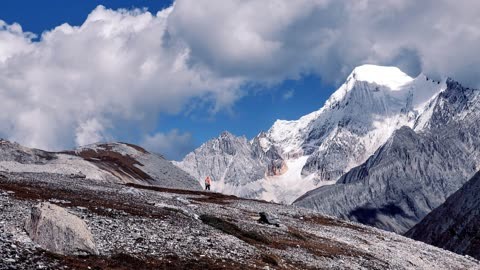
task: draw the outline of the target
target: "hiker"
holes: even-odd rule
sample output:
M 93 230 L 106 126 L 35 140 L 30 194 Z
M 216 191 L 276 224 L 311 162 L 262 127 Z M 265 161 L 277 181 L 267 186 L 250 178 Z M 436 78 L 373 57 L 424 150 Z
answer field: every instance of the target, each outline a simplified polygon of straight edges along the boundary
M 205 190 L 210 190 L 211 183 L 211 179 L 208 175 L 205 180 Z

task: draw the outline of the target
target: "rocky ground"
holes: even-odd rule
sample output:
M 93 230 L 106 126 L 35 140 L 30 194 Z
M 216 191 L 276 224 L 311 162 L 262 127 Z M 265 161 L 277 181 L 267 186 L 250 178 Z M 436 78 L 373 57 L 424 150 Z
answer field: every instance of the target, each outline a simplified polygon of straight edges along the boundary
M 89 179 L 73 179 L 61 175 L 45 173 L 0 173 L 0 269 L 223 269 L 480 269 L 478 261 L 388 232 L 319 215 L 310 210 L 207 192 L 179 190 L 129 184 L 102 183 Z M 70 213 L 82 218 L 91 230 L 99 255 L 71 256 L 54 254 L 44 250 L 30 240 L 24 229 L 24 222 L 30 215 L 32 206 L 45 201 L 64 207 Z M 272 222 L 278 225 L 258 222 L 260 212 L 266 212 Z

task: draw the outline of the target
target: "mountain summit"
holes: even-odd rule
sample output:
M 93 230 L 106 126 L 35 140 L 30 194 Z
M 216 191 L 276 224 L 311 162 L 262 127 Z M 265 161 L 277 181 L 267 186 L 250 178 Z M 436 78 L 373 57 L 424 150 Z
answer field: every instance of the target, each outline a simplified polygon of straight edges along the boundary
M 411 83 L 414 79 L 409 76 L 398 68 L 396 67 L 392 67 L 372 65 L 367 64 L 365 65 L 359 66 L 354 69 L 347 80 L 351 78 L 357 81 L 361 81 L 379 85 L 387 87 L 392 90 L 398 90 L 402 89 L 404 85 Z

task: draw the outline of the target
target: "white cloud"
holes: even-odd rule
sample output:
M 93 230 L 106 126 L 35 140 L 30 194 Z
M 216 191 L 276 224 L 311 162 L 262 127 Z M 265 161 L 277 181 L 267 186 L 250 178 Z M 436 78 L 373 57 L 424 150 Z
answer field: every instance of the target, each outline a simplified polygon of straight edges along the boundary
M 143 138 L 141 145 L 146 149 L 151 152 L 163 154 L 167 159 L 179 160 L 185 156 L 189 152 L 193 150 L 194 146 L 193 139 L 191 133 L 186 132 L 184 133 L 179 132 L 176 128 L 167 133 L 157 133 L 153 135 L 148 135 Z
M 168 30 L 189 45 L 191 62 L 205 66 L 222 76 L 237 76 L 253 80 L 263 80 L 280 81 L 286 78 L 298 78 L 300 74 L 313 73 L 321 75 L 324 81 L 339 82 L 357 65 L 366 63 L 398 65 L 413 75 L 423 70 L 432 75 L 451 75 L 460 80 L 480 85 L 480 58 L 476 57 L 480 42 L 480 17 L 477 13 L 480 8 L 480 2 L 475 0 L 447 1 L 427 0 L 423 1 L 409 0 L 297 0 L 269 0 L 265 1 L 247 0 L 178 0 L 169 19 Z
M 291 89 L 283 93 L 282 98 L 283 100 L 287 100 L 291 99 L 294 95 L 294 91 L 295 90 Z
M 100 142 L 106 138 L 104 134 L 105 130 L 105 125 L 101 123 L 98 119 L 93 118 L 79 124 L 76 131 L 75 137 L 75 141 L 77 145 L 85 145 Z
M 472 85 L 480 85 L 480 60 L 477 56 L 480 45 L 480 17 L 476 14 L 480 7 L 480 2 L 472 0 L 447 1 L 381 0 L 296 0 L 177 0 L 173 7 L 154 14 L 141 10 L 111 10 L 100 6 L 91 12 L 85 22 L 79 26 L 61 25 L 43 34 L 38 42 L 32 41 L 33 35 L 22 31 L 20 24 L 0 24 L 0 135 L 30 146 L 55 149 L 112 138 L 128 123 L 140 126 L 150 125 L 158 114 L 176 114 L 185 110 L 187 105 L 199 106 L 191 102 L 208 103 L 209 114 L 229 107 L 244 94 L 242 85 L 271 84 L 313 73 L 320 75 L 325 82 L 340 82 L 354 66 L 365 63 L 388 64 L 398 65 L 411 74 L 422 71 L 432 76 L 449 75 Z
M 16 24 L 9 26 L 4 23 L 0 24 L 0 87 L 0 135 L 30 146 L 51 149 L 59 149 L 114 137 L 116 130 L 121 129 L 124 121 L 140 123 L 152 119 L 160 113 L 178 113 L 193 98 L 208 99 L 217 110 L 231 105 L 237 98 L 239 79 L 219 78 L 207 69 L 188 66 L 189 48 L 169 38 L 165 29 L 171 8 L 161 11 L 155 15 L 141 10 L 125 10 L 113 11 L 100 6 L 91 13 L 83 24 L 77 27 L 64 24 L 44 33 L 39 42 L 31 42 L 31 34 L 22 32 L 20 26 Z
M 4 62 L 10 57 L 17 54 L 31 50 L 30 39 L 36 37 L 31 33 L 23 33 L 21 26 L 17 23 L 10 25 L 6 24 L 4 21 L 0 20 L 0 63 Z

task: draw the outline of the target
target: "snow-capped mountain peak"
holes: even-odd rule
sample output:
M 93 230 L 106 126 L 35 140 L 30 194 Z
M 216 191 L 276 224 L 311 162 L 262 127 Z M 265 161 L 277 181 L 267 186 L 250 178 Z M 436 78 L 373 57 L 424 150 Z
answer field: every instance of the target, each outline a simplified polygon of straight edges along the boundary
M 214 178 L 219 179 L 235 187 L 227 190 L 217 190 L 223 192 L 232 192 L 237 195 L 290 203 L 294 199 L 310 189 L 327 184 L 333 184 L 342 175 L 352 168 L 364 162 L 398 129 L 403 126 L 414 127 L 416 120 L 429 102 L 445 88 L 445 82 L 434 81 L 422 75 L 412 78 L 396 67 L 386 67 L 371 65 L 363 65 L 354 69 L 343 84 L 337 89 L 325 103 L 323 107 L 296 120 L 277 120 L 269 130 L 256 136 L 249 144 L 241 143 L 236 144 L 227 151 L 213 151 L 208 147 L 203 146 L 188 155 L 178 166 L 200 179 L 207 174 L 214 174 Z M 229 179 L 238 175 L 237 167 L 242 159 L 245 163 L 240 167 L 248 166 L 257 172 L 250 175 L 252 179 Z M 239 183 L 248 184 L 248 188 L 239 187 Z M 216 146 L 213 139 L 211 147 Z M 260 168 L 252 164 L 261 164 Z M 208 166 L 214 166 L 214 170 Z
M 362 65 L 355 68 L 350 75 L 347 80 L 353 79 L 357 81 L 362 81 L 387 87 L 392 90 L 399 90 L 405 85 L 412 82 L 414 79 L 396 67 L 381 66 L 366 64 L 367 65 Z
M 424 96 L 428 105 L 421 115 L 415 118 L 413 130 L 411 125 L 397 129 L 383 145 L 364 162 L 341 176 L 336 185 L 318 188 L 307 193 L 296 201 L 296 205 L 314 208 L 326 214 L 358 221 L 392 231 L 405 232 L 419 221 L 432 210 L 444 202 L 447 197 L 461 187 L 480 167 L 480 156 L 478 152 L 480 141 L 478 136 L 480 119 L 480 92 L 475 89 L 467 88 L 450 79 L 443 81 L 433 81 L 424 77 L 418 77 L 415 82 L 414 87 L 424 86 L 420 91 L 412 91 L 423 95 L 432 88 L 439 90 L 431 97 Z

